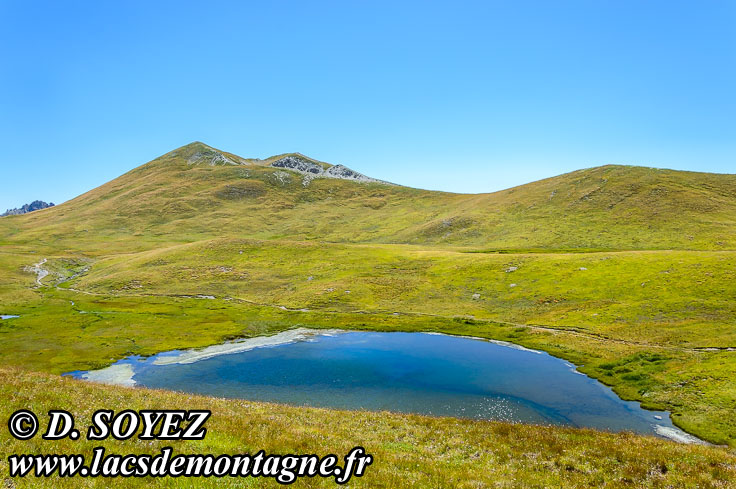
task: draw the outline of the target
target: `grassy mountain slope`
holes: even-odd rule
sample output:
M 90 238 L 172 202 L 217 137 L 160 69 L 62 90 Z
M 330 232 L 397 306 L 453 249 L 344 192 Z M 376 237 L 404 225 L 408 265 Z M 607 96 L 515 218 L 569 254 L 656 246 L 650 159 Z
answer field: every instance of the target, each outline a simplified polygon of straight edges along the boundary
M 461 246 L 486 249 L 736 249 L 736 176 L 683 172 L 635 167 L 609 166 L 583 170 L 491 194 L 466 195 L 427 191 L 375 183 L 362 184 L 336 179 L 314 179 L 306 185 L 302 174 L 267 166 L 284 155 L 264 160 L 247 160 L 194 143 L 167 154 L 56 208 L 0 221 L 3 238 L 12 242 L 34 240 L 38 245 L 49 244 L 55 251 L 60 245 L 94 254 L 149 249 L 165 243 L 177 243 L 226 236 L 350 242 Z M 105 241 L 115 240 L 115 249 L 108 250 Z

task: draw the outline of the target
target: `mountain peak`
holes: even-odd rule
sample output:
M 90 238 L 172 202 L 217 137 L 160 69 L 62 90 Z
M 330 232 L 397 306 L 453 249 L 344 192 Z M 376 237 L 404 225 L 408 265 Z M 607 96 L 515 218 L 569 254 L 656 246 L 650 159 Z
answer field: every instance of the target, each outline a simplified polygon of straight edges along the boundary
M 368 183 L 380 183 L 389 184 L 391 183 L 366 176 L 343 165 L 335 165 L 317 160 L 297 152 L 278 154 L 265 159 L 251 158 L 243 158 L 231 153 L 224 152 L 199 141 L 195 141 L 170 152 L 168 156 L 182 158 L 190 165 L 228 166 L 253 165 L 282 169 L 298 173 L 304 175 L 304 186 L 308 185 L 314 178 L 329 178 Z
M 53 203 L 48 203 L 39 200 L 35 200 L 29 204 L 25 204 L 19 208 L 9 209 L 4 213 L 0 214 L 0 217 L 3 217 L 11 215 L 17 215 L 24 214 L 38 210 L 44 209 L 56 205 Z
M 172 154 L 186 159 L 188 164 L 199 164 L 204 163 L 211 166 L 226 165 L 237 165 L 246 164 L 249 162 L 235 155 L 221 151 L 206 144 L 198 141 L 194 141 L 173 151 Z

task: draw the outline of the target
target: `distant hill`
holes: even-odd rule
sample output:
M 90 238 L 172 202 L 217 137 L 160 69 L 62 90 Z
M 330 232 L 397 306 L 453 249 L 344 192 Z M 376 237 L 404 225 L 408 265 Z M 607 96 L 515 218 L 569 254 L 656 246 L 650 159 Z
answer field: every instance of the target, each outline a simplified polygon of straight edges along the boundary
M 0 215 L 0 217 L 4 217 L 10 215 L 14 215 L 25 214 L 33 211 L 55 206 L 56 205 L 52 203 L 48 203 L 39 200 L 35 200 L 29 204 L 25 204 L 19 208 L 9 209 L 4 213 Z
M 167 243 L 174 244 L 218 237 L 246 237 L 260 239 L 314 240 L 348 243 L 391 243 L 461 247 L 478 251 L 595 249 L 626 250 L 663 249 L 736 250 L 736 175 L 716 174 L 609 165 L 581 170 L 489 194 L 459 194 L 422 190 L 385 183 L 340 165 L 330 165 L 293 152 L 264 159 L 247 159 L 197 142 L 181 147 L 135 169 L 48 212 L 24 216 L 12 222 L 14 238 L 92 251 L 113 245 L 118 252 L 152 249 Z

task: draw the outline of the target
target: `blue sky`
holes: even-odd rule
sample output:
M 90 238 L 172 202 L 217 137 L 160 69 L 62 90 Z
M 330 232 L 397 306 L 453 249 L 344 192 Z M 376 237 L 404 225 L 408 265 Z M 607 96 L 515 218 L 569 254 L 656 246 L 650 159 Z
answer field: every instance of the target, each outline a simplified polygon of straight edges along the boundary
M 163 2 L 40 2 L 0 0 L 0 210 L 38 199 L 60 203 L 195 139 L 245 157 L 262 157 L 295 150 L 325 161 L 344 164 L 369 175 L 416 187 L 462 192 L 492 191 L 585 167 L 611 163 L 736 173 L 736 2 L 619 1 L 389 2 Z

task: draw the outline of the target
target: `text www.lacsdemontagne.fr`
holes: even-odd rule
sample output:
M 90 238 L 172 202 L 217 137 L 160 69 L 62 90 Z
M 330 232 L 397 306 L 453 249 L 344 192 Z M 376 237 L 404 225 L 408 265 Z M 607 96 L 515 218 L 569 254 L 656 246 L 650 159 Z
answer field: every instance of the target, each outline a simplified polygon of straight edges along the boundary
M 365 453 L 363 447 L 354 447 L 344 458 L 344 466 L 338 465 L 339 459 L 334 453 L 321 457 L 314 455 L 277 455 L 267 454 L 262 450 L 253 455 L 172 454 L 173 450 L 169 447 L 164 448 L 157 454 L 122 455 L 106 454 L 104 447 L 98 447 L 93 450 L 92 462 L 85 465 L 85 456 L 80 454 L 64 455 L 53 454 L 41 455 L 11 455 L 8 459 L 11 477 L 21 477 L 32 475 L 39 477 L 48 477 L 56 474 L 61 477 L 150 477 L 264 477 L 273 478 L 281 484 L 289 484 L 301 477 L 334 477 L 337 484 L 346 484 L 352 476 L 360 477 L 372 462 L 372 456 Z

